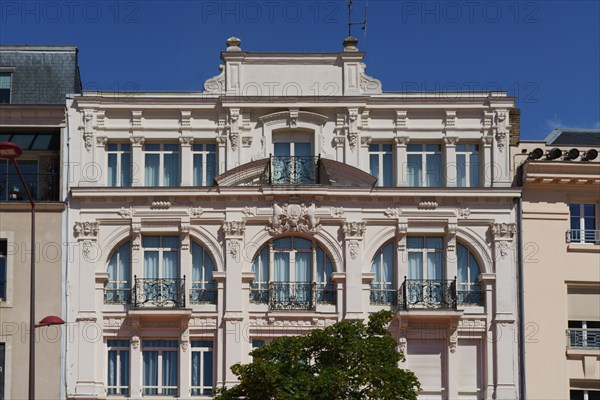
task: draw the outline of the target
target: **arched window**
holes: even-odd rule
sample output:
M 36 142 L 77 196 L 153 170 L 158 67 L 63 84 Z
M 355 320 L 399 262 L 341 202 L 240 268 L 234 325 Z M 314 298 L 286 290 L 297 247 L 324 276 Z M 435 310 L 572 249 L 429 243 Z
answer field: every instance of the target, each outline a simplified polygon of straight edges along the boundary
M 314 241 L 299 237 L 285 237 L 271 241 L 259 251 L 253 262 L 252 267 L 255 277 L 252 283 L 250 297 L 251 302 L 260 303 L 269 303 L 271 309 L 313 309 L 317 303 L 335 303 L 335 294 L 331 276 L 333 268 L 330 258 L 326 254 Z
M 109 277 L 105 289 L 105 302 L 108 303 L 121 303 L 119 304 L 129 303 L 131 299 L 131 247 L 129 242 L 126 242 L 119 247 L 113 254 L 110 259 L 108 265 L 108 271 Z
M 193 242 L 192 245 L 192 286 L 190 298 L 192 303 L 201 303 L 216 304 L 216 286 L 213 280 L 214 263 L 210 255 L 200 244 Z
M 474 255 L 463 244 L 457 244 L 457 268 L 458 272 L 457 281 L 457 299 L 459 303 L 468 304 L 481 304 L 482 300 L 482 295 L 481 286 L 479 281 L 480 269 L 479 265 Z
M 376 254 L 372 261 L 372 267 L 371 271 L 376 274 L 371 286 L 371 304 L 392 304 L 396 302 L 397 297 L 397 293 L 394 282 L 394 244 L 391 242 L 382 247 Z

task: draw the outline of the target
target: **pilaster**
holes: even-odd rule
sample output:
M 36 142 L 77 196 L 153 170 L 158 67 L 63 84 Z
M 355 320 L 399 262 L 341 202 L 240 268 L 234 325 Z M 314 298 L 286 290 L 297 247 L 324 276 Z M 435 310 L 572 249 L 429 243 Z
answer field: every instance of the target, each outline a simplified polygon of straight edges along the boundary
M 192 147 L 194 140 L 194 138 L 190 136 L 181 136 L 179 138 L 181 159 L 181 186 L 193 186 L 193 166 Z
M 395 149 L 394 147 L 396 166 L 396 182 L 396 186 L 402 187 L 406 187 L 408 185 L 407 180 L 408 169 L 407 166 L 407 145 L 410 140 L 409 136 L 394 136 L 394 141 Z
M 358 319 L 362 318 L 363 308 L 362 301 L 362 297 L 356 294 L 362 292 L 363 252 L 363 238 L 367 223 L 359 221 L 353 222 L 345 222 L 342 227 L 344 235 L 344 244 L 346 268 L 345 312 L 345 319 Z
M 444 147 L 446 167 L 444 171 L 444 175 L 445 183 L 447 187 L 457 187 L 457 182 L 458 170 L 456 154 L 456 145 L 460 139 L 458 137 L 450 136 L 444 136 Z
M 142 136 L 131 136 L 130 139 L 131 144 L 132 164 L 132 185 L 137 187 L 144 186 L 144 179 L 145 175 L 144 172 L 145 164 L 143 150 L 143 146 L 145 142 L 145 138 Z

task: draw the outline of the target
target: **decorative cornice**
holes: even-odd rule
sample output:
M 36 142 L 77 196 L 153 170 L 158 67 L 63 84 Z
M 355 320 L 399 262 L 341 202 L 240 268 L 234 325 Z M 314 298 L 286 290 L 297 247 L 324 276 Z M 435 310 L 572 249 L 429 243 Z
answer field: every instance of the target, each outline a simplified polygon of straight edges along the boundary
M 155 210 L 165 210 L 171 208 L 171 204 L 172 205 L 170 201 L 153 201 L 150 206 L 150 209 Z
M 131 128 L 133 129 L 138 128 L 142 128 L 143 126 L 143 111 L 141 110 L 132 110 L 131 113 L 132 114 L 131 119 Z
M 307 123 L 312 125 L 323 126 L 328 121 L 328 117 L 323 115 L 311 112 L 296 110 L 298 109 L 291 109 L 287 111 L 276 112 L 259 117 L 259 120 L 263 125 L 268 126 L 279 123 L 286 123 L 287 127 L 293 128 L 297 127 L 299 122 Z
M 439 204 L 435 201 L 421 201 L 418 205 L 418 209 L 428 210 L 432 210 L 437 209 L 438 205 Z

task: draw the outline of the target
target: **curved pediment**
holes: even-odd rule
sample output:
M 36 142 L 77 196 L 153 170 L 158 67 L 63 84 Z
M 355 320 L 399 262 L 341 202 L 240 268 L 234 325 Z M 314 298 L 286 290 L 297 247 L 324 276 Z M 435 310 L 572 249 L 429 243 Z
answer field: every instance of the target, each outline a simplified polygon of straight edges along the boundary
M 373 187 L 377 180 L 375 177 L 355 167 L 336 161 L 323 158 L 319 158 L 316 165 L 318 172 L 317 177 L 312 182 L 297 184 L 293 186 L 305 186 L 322 185 L 338 187 Z M 221 187 L 241 186 L 284 185 L 291 185 L 288 183 L 276 184 L 271 176 L 270 162 L 270 158 L 266 158 L 247 163 L 226 172 L 215 178 L 216 184 Z
M 296 128 L 300 122 L 310 125 L 322 126 L 327 122 L 328 118 L 325 116 L 317 113 L 295 110 L 290 110 L 288 111 L 282 111 L 269 114 L 260 117 L 259 120 L 265 125 L 281 125 L 292 128 Z

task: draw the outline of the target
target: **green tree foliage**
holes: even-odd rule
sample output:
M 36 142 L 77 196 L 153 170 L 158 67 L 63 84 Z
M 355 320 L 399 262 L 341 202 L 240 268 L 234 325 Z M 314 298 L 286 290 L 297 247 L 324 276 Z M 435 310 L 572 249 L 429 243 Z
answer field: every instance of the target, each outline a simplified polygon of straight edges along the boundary
M 254 400 L 416 400 L 420 385 L 414 373 L 408 370 L 399 368 L 398 363 L 404 360 L 404 355 L 396 350 L 396 343 L 386 328 L 394 317 L 391 311 L 381 311 L 371 315 L 366 326 L 362 321 L 350 320 L 340 322 L 326 328 L 314 330 L 302 336 L 294 336 L 277 338 L 270 344 L 252 351 L 253 362 L 245 365 L 236 364 L 231 367 L 232 372 L 238 377 L 240 383 L 230 388 L 217 388 L 216 400 L 248 399 Z

